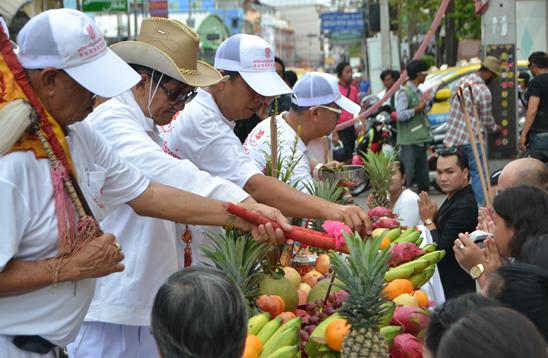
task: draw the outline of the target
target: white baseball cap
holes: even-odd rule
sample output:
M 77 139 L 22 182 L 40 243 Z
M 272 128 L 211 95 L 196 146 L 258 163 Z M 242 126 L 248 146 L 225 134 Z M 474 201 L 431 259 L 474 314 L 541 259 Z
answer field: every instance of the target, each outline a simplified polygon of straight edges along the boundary
M 359 114 L 361 107 L 341 94 L 339 90 L 337 78 L 329 74 L 317 72 L 311 72 L 306 74 L 296 82 L 293 88 L 292 102 L 301 107 L 309 107 L 334 103 L 344 110 L 354 115 Z
M 76 10 L 63 8 L 45 11 L 31 18 L 18 34 L 17 39 L 19 50 L 18 57 L 23 67 L 27 69 L 39 69 L 50 67 L 64 70 L 69 76 L 89 91 L 103 97 L 113 97 L 127 91 L 138 83 L 142 78 L 137 73 L 119 57 L 110 50 L 102 34 L 93 21 L 83 13 Z
M 273 50 L 269 44 L 258 36 L 245 34 L 237 34 L 228 38 L 220 44 L 216 52 L 214 67 L 220 70 L 235 71 L 239 73 L 244 80 L 253 90 L 261 95 L 269 97 L 289 93 L 291 93 L 291 90 L 279 75 L 275 72 L 275 55 Z

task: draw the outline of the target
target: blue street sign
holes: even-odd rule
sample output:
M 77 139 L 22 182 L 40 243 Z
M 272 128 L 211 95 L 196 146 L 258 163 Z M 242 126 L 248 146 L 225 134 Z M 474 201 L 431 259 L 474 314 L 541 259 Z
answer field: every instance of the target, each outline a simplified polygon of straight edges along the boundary
M 320 14 L 321 22 L 321 31 L 363 31 L 364 27 L 364 21 L 362 12 L 325 12 Z

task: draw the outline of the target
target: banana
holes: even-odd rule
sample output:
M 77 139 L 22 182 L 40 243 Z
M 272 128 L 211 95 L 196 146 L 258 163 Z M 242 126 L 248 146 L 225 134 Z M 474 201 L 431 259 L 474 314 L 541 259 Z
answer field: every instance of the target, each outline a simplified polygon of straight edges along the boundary
M 437 244 L 435 243 L 431 243 L 426 245 L 422 248 L 423 252 L 428 253 L 435 251 L 437 247 Z
M 421 256 L 418 258 L 421 260 L 427 261 L 430 265 L 435 264 L 441 260 L 445 255 L 445 250 L 437 250 L 432 252 L 431 252 Z
M 407 229 L 400 234 L 400 237 L 404 237 L 409 235 L 416 231 L 415 228 L 416 227 L 411 227 Z
M 406 236 L 401 236 L 392 242 L 394 244 L 400 243 L 409 242 L 415 243 L 417 241 L 421 234 L 421 232 L 414 232 Z
M 265 358 L 295 358 L 299 350 L 299 346 L 297 343 L 296 345 L 290 346 L 286 346 L 279 348 L 268 356 L 265 356 Z
M 394 337 L 401 333 L 403 327 L 399 326 L 385 326 L 380 329 L 380 331 L 384 338 L 388 346 L 391 346 Z
M 425 275 L 427 275 L 429 268 L 426 269 L 413 275 L 409 278 L 409 279 L 413 285 L 413 286 L 415 290 L 419 288 L 420 287 L 422 282 L 424 281 Z
M 292 319 L 281 325 L 271 337 L 262 345 L 264 346 L 268 345 L 271 341 L 276 340 L 281 334 L 290 329 L 297 328 L 299 331 L 301 326 L 302 320 L 300 317 L 296 317 Z
M 277 317 L 275 318 L 264 325 L 257 335 L 263 345 L 267 342 L 270 338 L 280 327 L 282 323 L 282 321 L 281 317 Z
M 287 329 L 283 331 L 278 335 L 275 334 L 272 338 L 267 341 L 260 356 L 262 358 L 267 357 L 273 353 L 281 347 L 292 346 L 298 343 L 299 337 L 299 333 L 300 327 L 296 326 L 295 327 Z
M 338 313 L 334 313 L 334 314 L 328 317 L 324 320 L 315 328 L 310 337 L 310 339 L 318 343 L 322 344 L 326 344 L 326 338 L 325 340 L 327 326 L 333 321 L 337 319 L 342 318 Z
M 385 274 L 385 281 L 388 282 L 394 281 L 396 279 L 404 279 L 408 278 L 414 274 L 415 272 L 415 268 L 411 266 L 409 266 L 402 268 L 398 267 L 388 270 Z
M 420 246 L 421 245 L 423 241 L 423 237 L 421 236 L 419 236 L 417 240 L 416 239 L 415 243 L 419 248 Z
M 255 315 L 248 320 L 248 334 L 257 335 L 261 329 L 270 319 L 271 315 L 267 312 L 264 312 L 259 314 Z
M 395 309 L 396 304 L 392 301 L 387 301 L 380 305 L 380 311 L 382 314 L 379 319 L 378 326 L 380 327 L 384 327 L 389 325 L 392 319 Z
M 422 278 L 422 280 L 417 283 L 417 288 L 419 288 L 428 282 L 432 277 L 435 271 L 435 265 L 433 265 L 424 271 L 423 270 L 424 275 Z
M 386 237 L 392 242 L 398 238 L 400 236 L 401 232 L 401 228 L 396 228 L 389 230 L 385 235 L 383 232 L 382 236 L 383 238 Z

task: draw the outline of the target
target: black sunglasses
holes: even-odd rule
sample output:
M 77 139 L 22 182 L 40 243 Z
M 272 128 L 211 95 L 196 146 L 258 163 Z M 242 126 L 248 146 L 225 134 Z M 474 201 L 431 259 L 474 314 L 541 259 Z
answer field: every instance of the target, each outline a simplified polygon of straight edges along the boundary
M 166 94 L 168 98 L 171 102 L 182 102 L 186 104 L 190 102 L 197 94 L 197 89 L 193 88 L 189 91 L 186 89 L 189 87 L 185 87 L 184 91 L 180 90 L 175 90 L 175 91 L 167 89 L 160 81 L 159 85 Z
M 445 156 L 456 155 L 459 151 L 457 147 L 449 147 L 447 148 L 441 148 L 437 150 L 438 155 L 443 156 Z

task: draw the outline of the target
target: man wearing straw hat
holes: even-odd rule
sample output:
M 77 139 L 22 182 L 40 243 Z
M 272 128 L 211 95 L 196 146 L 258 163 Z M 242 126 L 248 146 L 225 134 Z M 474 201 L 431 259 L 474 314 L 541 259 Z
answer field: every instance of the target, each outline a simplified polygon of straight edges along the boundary
M 312 72 L 304 75 L 294 86 L 289 111 L 282 113 L 276 117 L 280 150 L 280 159 L 282 163 L 282 175 L 289 176 L 289 184 L 304 192 L 312 182 L 311 166 L 307 156 L 308 152 L 307 146 L 310 141 L 330 134 L 335 127 L 342 109 L 352 114 L 359 114 L 360 106 L 348 99 L 340 93 L 337 78 L 328 74 L 316 72 Z M 271 146 L 270 119 L 260 122 L 248 136 L 243 146 L 260 169 L 266 169 L 267 156 L 271 157 Z M 297 162 L 292 162 L 290 158 Z
M 451 100 L 451 106 L 447 132 L 443 143 L 448 147 L 457 147 L 467 155 L 469 162 L 472 186 L 478 205 L 482 206 L 485 202 L 478 168 L 482 167 L 482 162 L 484 159 L 480 145 L 480 141 L 486 138 L 485 134 L 487 130 L 494 132 L 498 129 L 492 114 L 492 98 L 491 93 L 487 85 L 500 74 L 501 63 L 496 57 L 488 56 L 482 61 L 480 69 L 476 72 L 460 80 L 454 90 Z M 470 140 L 465 119 L 465 115 L 461 108 L 457 94 L 458 88 L 462 88 L 463 100 L 471 121 L 474 139 Z M 476 142 L 480 163 L 476 163 L 475 157 L 473 151 L 471 141 Z M 488 168 L 483 169 L 488 171 L 483 175 L 489 176 Z M 481 133 L 477 133 L 477 128 L 480 128 Z
M 253 200 L 239 187 L 221 178 L 215 178 L 200 170 L 188 160 L 181 160 L 163 152 L 157 126 L 168 124 L 176 113 L 195 97 L 197 87 L 205 87 L 216 84 L 223 79 L 222 75 L 212 67 L 197 59 L 199 40 L 198 36 L 192 29 L 177 21 L 160 18 L 145 18 L 142 23 L 137 41 L 124 41 L 114 45 L 110 48 L 141 75 L 141 81 L 130 90 L 99 105 L 86 120 L 99 132 L 120 156 L 138 168 L 151 180 L 215 199 L 236 202 Z M 69 346 L 69 355 L 77 357 L 151 357 L 157 355 L 156 345 L 150 333 L 150 315 L 155 294 L 163 282 L 174 272 L 180 269 L 179 260 L 182 256 L 178 249 L 179 237 L 190 238 L 183 263 L 186 267 L 202 261 L 200 248 L 207 240 L 205 232 L 213 228 L 183 226 L 184 235 L 177 235 L 175 223 L 164 220 L 138 216 L 129 205 L 122 205 L 106 217 L 101 224 L 103 228 L 117 236 L 123 246 L 127 264 L 124 272 L 99 279 L 95 293 L 83 325 L 75 342 Z
M 277 240 L 282 238 L 270 227 L 256 228 L 241 220 L 233 221 L 221 201 L 205 198 L 167 186 L 151 182 L 136 169 L 116 156 L 87 123 L 81 122 L 93 109 L 95 95 L 110 97 L 119 95 L 137 84 L 142 78 L 108 48 L 102 35 L 92 20 L 79 11 L 67 9 L 45 11 L 31 19 L 18 35 L 19 61 L 6 46 L 7 40 L 2 32 L 2 77 L 18 74 L 10 85 L 22 89 L 23 96 L 32 103 L 37 112 L 28 111 L 29 104 L 19 98 L 0 109 L 1 136 L 0 145 L 0 278 L 0 357 L 55 357 L 59 346 L 64 346 L 74 339 L 92 298 L 97 278 L 123 270 L 121 245 L 112 234 L 102 234 L 91 214 L 99 221 L 116 206 L 128 203 L 138 214 L 163 218 L 171 221 L 218 225 L 229 222 L 252 232 L 257 239 Z M 18 136 L 4 130 L 15 126 L 9 121 L 30 122 L 34 112 L 39 117 L 38 122 Z M 284 222 L 277 210 L 254 204 L 244 204 L 253 210 Z M 16 143 L 5 141 L 10 137 L 21 137 Z M 29 82 L 22 81 L 26 72 Z
M 348 225 L 359 230 L 370 230 L 370 223 L 366 213 L 360 207 L 339 205 L 300 192 L 272 177 L 265 176 L 245 152 L 239 140 L 233 131 L 236 119 L 248 118 L 272 97 L 292 92 L 275 71 L 274 52 L 267 42 L 255 35 L 239 34 L 228 38 L 218 47 L 215 58 L 215 66 L 222 73 L 229 76 L 228 80 L 206 90 L 199 89 L 196 99 L 181 112 L 174 121 L 171 129 L 165 136 L 166 149 L 178 157 L 189 159 L 201 169 L 229 180 L 241 187 L 259 202 L 277 207 L 288 216 L 303 218 L 320 218 L 344 221 Z

